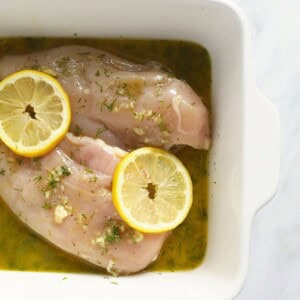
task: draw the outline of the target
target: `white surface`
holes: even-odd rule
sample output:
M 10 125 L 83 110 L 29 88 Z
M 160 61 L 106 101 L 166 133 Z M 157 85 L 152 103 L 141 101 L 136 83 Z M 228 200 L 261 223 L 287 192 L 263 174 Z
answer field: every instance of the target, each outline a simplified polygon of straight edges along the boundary
M 252 63 L 255 80 L 261 92 L 271 100 L 278 108 L 281 120 L 281 161 L 280 184 L 275 198 L 259 211 L 252 224 L 248 275 L 243 289 L 236 300 L 300 300 L 300 294 L 300 16 L 300 0 L 283 1 L 277 0 L 234 0 L 233 2 L 238 5 L 247 17 L 250 24 L 251 32 Z

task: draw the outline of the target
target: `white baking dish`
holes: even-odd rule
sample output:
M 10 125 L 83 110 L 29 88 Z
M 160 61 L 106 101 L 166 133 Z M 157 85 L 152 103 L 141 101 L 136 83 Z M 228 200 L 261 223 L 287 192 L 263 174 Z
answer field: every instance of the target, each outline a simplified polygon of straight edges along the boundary
M 157 299 L 228 299 L 233 297 L 241 287 L 246 274 L 248 255 L 250 225 L 255 212 L 272 197 L 276 189 L 279 169 L 279 120 L 276 110 L 258 91 L 253 81 L 250 68 L 249 39 L 244 18 L 239 10 L 226 1 L 166 0 L 97 0 L 67 1 L 16 0 L 12 1 L 2 1 L 0 15 L 0 36 L 74 36 L 74 32 L 79 37 L 121 37 L 172 39 L 190 40 L 205 45 L 211 56 L 213 75 L 213 146 L 210 152 L 210 176 L 209 229 L 207 253 L 203 264 L 193 271 L 169 273 L 148 273 L 114 279 L 119 285 L 112 284 L 110 279 L 106 279 L 101 275 L 78 275 L 50 273 L 0 272 L 1 297 L 8 299 L 82 299 Z M 68 280 L 62 280 L 66 275 Z

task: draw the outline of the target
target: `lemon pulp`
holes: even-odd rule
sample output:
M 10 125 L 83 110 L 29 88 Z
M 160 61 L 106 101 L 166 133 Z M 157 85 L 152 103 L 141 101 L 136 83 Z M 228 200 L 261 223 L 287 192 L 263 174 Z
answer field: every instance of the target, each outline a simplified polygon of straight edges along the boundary
M 0 84 L 0 138 L 11 150 L 17 154 L 29 157 L 41 156 L 54 148 L 62 139 L 66 133 L 69 127 L 71 119 L 71 114 L 69 98 L 57 80 L 50 76 L 44 73 L 32 70 L 24 70 L 15 73 L 5 78 Z
M 144 147 L 133 151 L 123 158 L 116 168 L 113 179 L 113 201 L 116 208 L 121 217 L 132 227 L 142 232 L 149 232 L 155 233 L 168 231 L 179 225 L 186 217 L 190 209 L 192 202 L 192 184 L 190 176 L 187 170 L 178 158 L 169 152 L 160 149 L 149 147 Z

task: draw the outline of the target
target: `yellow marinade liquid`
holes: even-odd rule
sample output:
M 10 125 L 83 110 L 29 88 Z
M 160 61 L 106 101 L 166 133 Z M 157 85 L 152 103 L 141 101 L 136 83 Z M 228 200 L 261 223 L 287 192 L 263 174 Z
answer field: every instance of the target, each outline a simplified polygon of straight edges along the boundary
M 211 68 L 209 55 L 206 49 L 199 45 L 182 41 L 153 40 L 105 39 L 59 38 L 21 38 L 0 38 L 0 55 L 27 53 L 61 45 L 80 44 L 98 48 L 138 63 L 146 63 L 150 61 L 159 62 L 164 68 L 173 73 L 175 77 L 182 79 L 189 83 L 192 87 L 203 99 L 204 104 L 211 110 Z M 190 213 L 184 222 L 173 231 L 165 243 L 157 260 L 146 269 L 153 271 L 172 271 L 190 269 L 199 265 L 204 258 L 207 240 L 207 224 L 208 214 L 207 210 L 208 194 L 208 151 L 196 150 L 189 147 L 185 147 L 175 154 L 183 161 L 189 171 L 193 182 L 194 194 L 194 200 Z M 0 198 L 0 269 L 12 270 L 78 272 L 93 273 L 100 271 L 91 266 L 77 260 L 54 247 L 33 233 L 17 220 Z

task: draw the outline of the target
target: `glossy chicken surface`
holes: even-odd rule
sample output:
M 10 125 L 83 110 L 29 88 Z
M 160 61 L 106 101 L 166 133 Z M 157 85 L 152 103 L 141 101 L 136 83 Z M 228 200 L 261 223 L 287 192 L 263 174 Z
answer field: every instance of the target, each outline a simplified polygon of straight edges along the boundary
M 0 169 L 5 170 L 0 182 L 0 195 L 13 212 L 18 216 L 21 221 L 38 234 L 59 248 L 97 266 L 105 268 L 112 274 L 125 274 L 139 271 L 151 263 L 157 256 L 167 234 L 143 234 L 130 228 L 120 219 L 111 201 L 111 186 L 112 176 L 115 166 L 126 152 L 116 147 L 112 147 L 99 140 L 95 140 L 87 137 L 78 138 L 69 133 L 60 146 L 43 158 L 35 159 L 21 158 L 15 155 L 4 145 L 0 144 L 1 159 L 0 164 Z
M 175 145 L 189 145 L 198 149 L 208 149 L 210 144 L 208 112 L 201 99 L 188 84 L 173 77 L 156 66 L 139 65 L 93 48 L 82 46 L 65 46 L 26 55 L 6 56 L 0 60 L 0 79 L 16 71 L 23 69 L 36 69 L 47 72 L 57 78 L 70 96 L 73 115 L 71 130 L 77 134 L 100 137 L 108 143 L 133 148 L 149 145 L 156 146 L 168 149 Z

